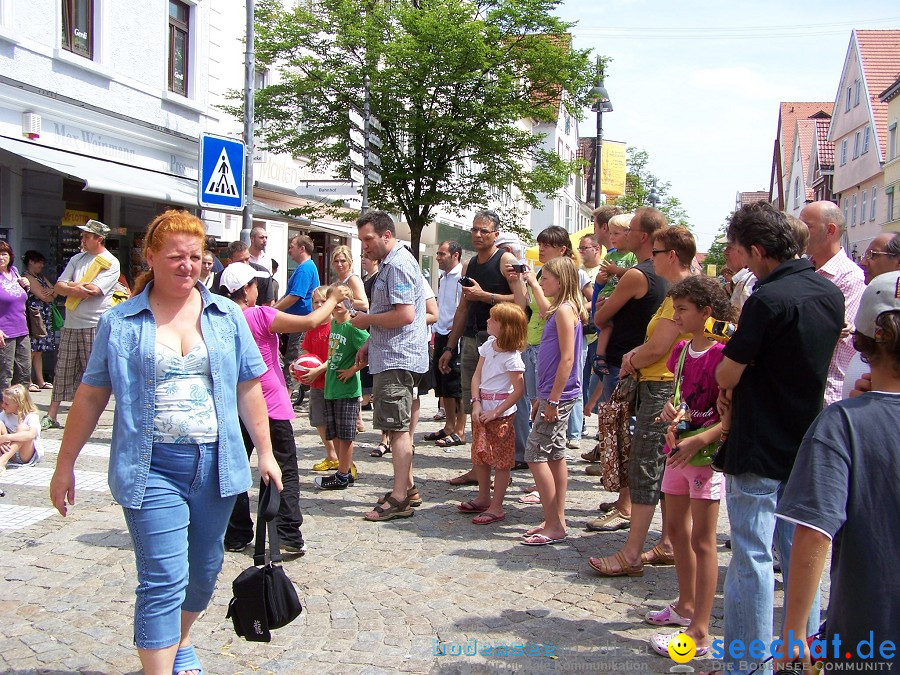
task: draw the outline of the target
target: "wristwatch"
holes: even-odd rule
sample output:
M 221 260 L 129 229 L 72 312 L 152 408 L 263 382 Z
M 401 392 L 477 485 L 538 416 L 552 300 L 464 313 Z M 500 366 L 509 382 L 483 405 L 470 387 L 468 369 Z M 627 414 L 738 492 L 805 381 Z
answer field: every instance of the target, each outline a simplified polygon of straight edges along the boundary
M 559 401 L 555 401 L 549 400 L 548 401 L 547 403 L 548 407 L 558 408 L 559 404 Z

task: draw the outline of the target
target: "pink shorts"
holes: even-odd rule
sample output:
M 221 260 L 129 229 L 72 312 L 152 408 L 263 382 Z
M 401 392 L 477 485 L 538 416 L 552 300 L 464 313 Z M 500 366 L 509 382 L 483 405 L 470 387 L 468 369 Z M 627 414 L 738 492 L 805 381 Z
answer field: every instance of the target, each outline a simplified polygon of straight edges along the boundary
M 719 501 L 721 497 L 722 473 L 714 472 L 710 466 L 695 466 L 687 464 L 680 467 L 674 467 L 666 465 L 661 488 L 662 493 L 674 495 L 689 495 L 691 499 L 710 500 Z

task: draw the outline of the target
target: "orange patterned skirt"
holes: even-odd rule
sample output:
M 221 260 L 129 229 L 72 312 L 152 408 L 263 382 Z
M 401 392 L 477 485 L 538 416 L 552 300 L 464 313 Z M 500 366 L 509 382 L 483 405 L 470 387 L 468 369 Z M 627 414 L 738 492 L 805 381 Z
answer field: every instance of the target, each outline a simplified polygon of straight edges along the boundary
M 513 414 L 484 423 L 472 418 L 473 440 L 471 450 L 471 460 L 474 465 L 486 465 L 499 469 L 512 469 L 515 463 L 515 435 L 514 422 L 515 414 Z

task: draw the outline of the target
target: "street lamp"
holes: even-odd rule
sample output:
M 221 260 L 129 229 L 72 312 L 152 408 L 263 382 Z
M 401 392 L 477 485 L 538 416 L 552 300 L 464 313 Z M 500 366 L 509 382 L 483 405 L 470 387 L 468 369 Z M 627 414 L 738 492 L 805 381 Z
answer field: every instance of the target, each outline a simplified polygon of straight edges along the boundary
M 613 108 L 608 93 L 603 84 L 603 69 L 599 55 L 597 61 L 597 84 L 591 89 L 590 94 L 594 102 L 591 110 L 597 113 L 597 126 L 594 167 L 595 171 L 594 200 L 594 208 L 599 207 L 600 203 L 602 146 L 603 133 L 602 126 L 602 113 L 607 112 L 612 112 Z
M 652 185 L 647 199 L 651 207 L 657 208 L 661 201 L 661 199 L 657 187 L 657 179 L 654 177 Z

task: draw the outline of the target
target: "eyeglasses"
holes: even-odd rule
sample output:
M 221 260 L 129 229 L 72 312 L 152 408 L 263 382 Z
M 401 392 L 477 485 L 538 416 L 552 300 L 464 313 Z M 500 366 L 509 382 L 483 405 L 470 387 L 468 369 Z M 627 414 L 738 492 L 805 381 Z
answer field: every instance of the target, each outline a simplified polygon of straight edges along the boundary
M 485 235 L 498 232 L 497 230 L 481 228 L 477 228 L 473 227 L 471 230 L 471 234 L 476 234 Z
M 594 249 L 598 248 L 595 246 L 579 246 L 578 250 L 581 251 L 585 251 Z
M 651 249 L 651 254 L 654 256 L 658 254 L 665 253 L 672 251 L 674 251 L 674 249 Z
M 892 256 L 896 256 L 899 254 L 883 251 L 879 251 L 867 250 L 863 256 L 863 259 L 868 260 L 872 260 L 876 256 L 881 255 Z

